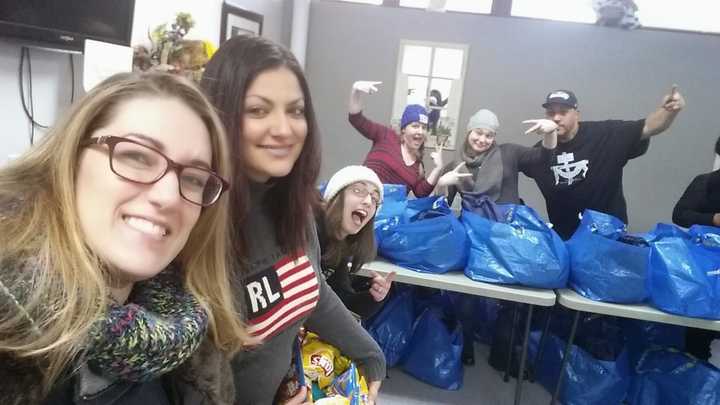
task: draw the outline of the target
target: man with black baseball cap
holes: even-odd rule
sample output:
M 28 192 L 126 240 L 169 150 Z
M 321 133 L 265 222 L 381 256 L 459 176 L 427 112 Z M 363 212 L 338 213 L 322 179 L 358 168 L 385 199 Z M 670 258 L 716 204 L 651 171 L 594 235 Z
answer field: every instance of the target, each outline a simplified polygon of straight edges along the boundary
M 550 161 L 530 168 L 526 173 L 535 180 L 545 199 L 549 218 L 555 229 L 563 239 L 569 239 L 579 224 L 578 214 L 585 209 L 591 209 L 613 215 L 627 223 L 627 208 L 622 186 L 623 168 L 628 161 L 645 153 L 649 145 L 649 138 L 667 130 L 678 113 L 685 105 L 685 100 L 674 85 L 670 93 L 663 97 L 661 105 L 644 119 L 635 121 L 610 120 L 602 121 L 581 121 L 577 98 L 571 90 L 556 90 L 549 93 L 542 104 L 546 117 L 558 125 L 558 144 Z

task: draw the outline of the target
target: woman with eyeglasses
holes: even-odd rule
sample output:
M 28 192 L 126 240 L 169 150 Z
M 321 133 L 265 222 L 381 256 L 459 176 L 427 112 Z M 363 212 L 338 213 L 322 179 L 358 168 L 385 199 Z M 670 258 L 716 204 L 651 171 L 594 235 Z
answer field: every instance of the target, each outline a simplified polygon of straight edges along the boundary
M 174 75 L 157 74 L 116 74 L 93 89 L 37 144 L 0 171 L 0 397 L 12 404 L 232 404 L 234 396 L 228 357 L 250 340 L 236 313 L 228 281 L 227 250 L 227 200 L 222 195 L 228 186 L 229 166 L 224 130 L 210 103 L 190 81 Z
M 315 187 L 320 165 L 320 141 L 309 89 L 300 65 L 290 51 L 266 38 L 238 36 L 224 42 L 206 66 L 201 85 L 221 115 L 228 135 L 231 153 L 235 156 L 230 197 L 232 203 L 233 245 L 247 254 L 234 273 L 237 299 L 247 304 L 243 316 L 252 335 L 264 342 L 253 350 L 240 353 L 232 360 L 238 404 L 270 404 L 290 366 L 293 343 L 301 326 L 311 330 L 357 363 L 369 383 L 370 395 L 373 403 L 385 372 L 385 360 L 381 350 L 328 286 L 320 273 L 320 250 L 313 214 L 319 200 Z M 306 388 L 302 389 L 286 403 L 293 404 L 306 402 Z
M 365 166 L 347 166 L 335 173 L 328 182 L 323 193 L 324 204 L 316 214 L 317 225 L 322 255 L 321 265 L 328 284 L 335 291 L 346 307 L 363 319 L 369 318 L 381 308 L 392 284 L 393 274 L 387 277 L 374 273 L 371 279 L 354 275 L 362 266 L 376 257 L 376 248 L 374 232 L 374 218 L 382 203 L 383 187 L 375 172 Z

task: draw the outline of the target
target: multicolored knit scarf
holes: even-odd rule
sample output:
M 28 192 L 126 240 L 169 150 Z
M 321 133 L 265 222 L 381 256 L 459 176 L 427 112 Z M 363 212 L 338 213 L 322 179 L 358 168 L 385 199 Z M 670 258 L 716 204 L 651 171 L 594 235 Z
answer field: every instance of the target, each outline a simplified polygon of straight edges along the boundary
M 123 305 L 111 304 L 105 317 L 96 322 L 90 334 L 86 359 L 91 369 L 107 377 L 132 381 L 148 381 L 175 369 L 189 358 L 197 349 L 205 335 L 208 324 L 208 315 L 195 298 L 184 289 L 177 270 L 171 267 L 152 279 L 136 283 L 127 303 Z

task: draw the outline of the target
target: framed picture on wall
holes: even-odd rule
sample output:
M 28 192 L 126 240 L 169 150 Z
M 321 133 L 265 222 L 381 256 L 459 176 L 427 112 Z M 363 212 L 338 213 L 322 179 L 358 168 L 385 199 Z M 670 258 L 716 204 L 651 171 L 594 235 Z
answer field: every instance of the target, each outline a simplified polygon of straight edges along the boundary
M 242 9 L 223 2 L 221 16 L 221 21 L 220 44 L 232 37 L 239 35 L 249 35 L 262 36 L 263 15 Z

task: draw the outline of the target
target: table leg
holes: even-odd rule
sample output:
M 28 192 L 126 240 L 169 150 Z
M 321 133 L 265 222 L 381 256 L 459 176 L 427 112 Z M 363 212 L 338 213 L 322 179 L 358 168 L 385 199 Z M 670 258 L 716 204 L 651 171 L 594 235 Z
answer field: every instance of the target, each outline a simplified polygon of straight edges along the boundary
M 520 304 L 513 303 L 513 321 L 512 321 L 510 338 L 506 364 L 505 371 L 503 378 L 504 383 L 509 381 L 509 374 L 511 366 L 511 362 L 514 351 L 514 342 L 516 326 L 518 322 L 519 315 L 518 306 Z
M 579 311 L 575 311 L 575 315 L 573 321 L 569 337 L 564 352 L 563 358 L 561 364 L 558 378 L 554 392 L 551 400 L 550 405 L 554 405 L 559 396 L 559 394 L 563 380 L 564 374 L 564 370 L 569 360 L 570 350 L 572 346 L 575 336 L 579 319 L 581 312 Z
M 548 309 L 547 317 L 544 324 L 543 329 L 538 346 L 535 358 L 531 367 L 530 368 L 530 374 L 529 379 L 531 383 L 535 383 L 535 371 L 539 365 L 542 358 L 542 355 L 546 338 L 549 332 L 549 328 L 551 323 L 552 315 L 554 311 L 554 306 Z
M 534 306 L 528 303 L 528 308 L 527 319 L 526 321 L 522 348 L 521 357 L 516 385 L 515 400 L 514 405 L 519 405 L 520 404 L 522 389 L 522 383 L 524 379 L 525 371 L 525 365 L 527 353 L 530 331 L 532 315 Z

